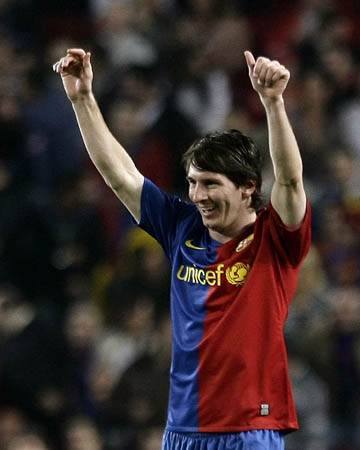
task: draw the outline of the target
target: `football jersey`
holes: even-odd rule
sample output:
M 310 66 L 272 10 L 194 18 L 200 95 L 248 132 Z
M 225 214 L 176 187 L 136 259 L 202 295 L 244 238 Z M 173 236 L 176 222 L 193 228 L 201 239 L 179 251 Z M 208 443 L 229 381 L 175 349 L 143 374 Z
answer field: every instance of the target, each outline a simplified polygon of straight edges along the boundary
M 255 223 L 243 230 L 239 236 L 223 244 L 211 238 L 196 206 L 164 192 L 146 178 L 142 193 L 140 226 L 160 243 L 171 263 L 171 308 L 173 341 L 167 430 L 195 432 L 231 432 L 264 429 L 291 431 L 299 428 L 288 374 L 287 355 L 283 333 L 283 326 L 287 316 L 289 304 L 296 290 L 299 267 L 310 246 L 310 205 L 300 227 L 293 231 L 285 226 L 271 204 L 258 213 Z

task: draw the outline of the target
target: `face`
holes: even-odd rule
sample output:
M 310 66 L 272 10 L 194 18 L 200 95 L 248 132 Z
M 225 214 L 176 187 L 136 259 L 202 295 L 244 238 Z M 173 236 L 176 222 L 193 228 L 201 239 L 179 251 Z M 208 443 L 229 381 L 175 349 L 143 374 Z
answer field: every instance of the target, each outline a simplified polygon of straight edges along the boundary
M 187 179 L 189 183 L 189 198 L 197 207 L 202 217 L 203 223 L 209 230 L 212 237 L 222 242 L 224 242 L 238 235 L 244 226 L 249 224 L 253 219 L 254 213 L 249 208 L 252 193 L 254 188 L 237 187 L 226 175 L 218 173 L 205 171 L 200 171 L 190 165 L 188 172 Z

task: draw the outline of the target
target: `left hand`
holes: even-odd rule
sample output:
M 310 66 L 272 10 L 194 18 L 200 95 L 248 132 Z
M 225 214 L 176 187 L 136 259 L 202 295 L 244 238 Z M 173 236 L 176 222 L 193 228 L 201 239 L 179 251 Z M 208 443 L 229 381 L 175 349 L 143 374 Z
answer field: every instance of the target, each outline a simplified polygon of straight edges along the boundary
M 263 101 L 281 98 L 290 78 L 290 72 L 282 65 L 277 61 L 263 57 L 259 57 L 255 60 L 254 55 L 249 51 L 245 51 L 245 57 L 249 71 L 249 76 L 253 87 Z
M 80 49 L 72 48 L 74 49 L 68 49 L 67 54 L 53 65 L 53 70 L 61 75 L 61 76 L 65 91 L 69 99 L 74 103 L 79 100 L 87 97 L 91 94 L 92 90 L 93 73 L 90 60 L 90 53 Z

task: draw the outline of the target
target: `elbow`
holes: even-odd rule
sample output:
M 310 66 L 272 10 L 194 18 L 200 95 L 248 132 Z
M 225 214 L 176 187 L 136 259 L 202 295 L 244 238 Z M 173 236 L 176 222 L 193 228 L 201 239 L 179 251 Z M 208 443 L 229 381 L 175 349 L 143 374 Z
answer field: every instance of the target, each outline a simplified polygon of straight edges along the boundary
M 138 170 L 132 171 L 128 171 L 124 170 L 121 174 L 113 172 L 109 173 L 103 177 L 107 186 L 108 186 L 120 197 L 127 193 L 129 193 L 141 191 L 143 183 L 144 178 Z
M 295 177 L 291 178 L 281 178 L 277 180 L 278 184 L 283 187 L 293 190 L 297 190 L 301 185 L 302 187 L 302 177 Z
M 107 186 L 117 193 L 122 192 L 125 188 L 126 183 L 120 179 L 116 177 L 110 176 L 103 176 L 105 182 Z
M 283 169 L 275 171 L 276 180 L 278 184 L 284 187 L 288 188 L 292 190 L 296 190 L 297 188 L 302 186 L 303 182 L 303 170 L 301 163 L 293 167 L 281 168 Z

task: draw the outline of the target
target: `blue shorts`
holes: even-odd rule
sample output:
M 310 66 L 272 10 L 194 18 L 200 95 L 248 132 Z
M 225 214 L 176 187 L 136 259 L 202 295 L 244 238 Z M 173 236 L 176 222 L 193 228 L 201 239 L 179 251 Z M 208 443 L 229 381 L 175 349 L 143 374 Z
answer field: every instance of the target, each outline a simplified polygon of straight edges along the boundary
M 284 450 L 284 438 L 282 431 L 268 430 L 256 430 L 232 433 L 184 433 L 174 432 L 166 430 L 163 439 L 162 450 Z

